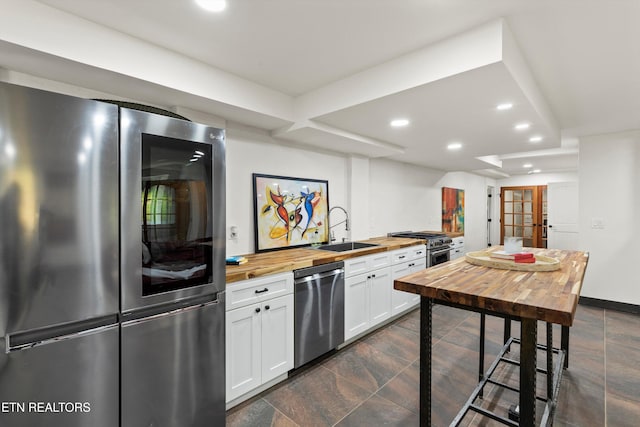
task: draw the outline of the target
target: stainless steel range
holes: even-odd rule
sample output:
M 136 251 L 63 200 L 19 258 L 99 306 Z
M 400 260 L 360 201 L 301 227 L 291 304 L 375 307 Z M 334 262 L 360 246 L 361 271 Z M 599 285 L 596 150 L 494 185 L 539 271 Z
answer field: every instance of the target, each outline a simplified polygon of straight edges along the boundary
M 448 261 L 450 260 L 450 248 L 452 243 L 452 239 L 443 233 L 418 232 L 407 231 L 388 233 L 388 237 L 398 237 L 420 239 L 424 240 L 427 248 L 427 267 L 431 267 Z

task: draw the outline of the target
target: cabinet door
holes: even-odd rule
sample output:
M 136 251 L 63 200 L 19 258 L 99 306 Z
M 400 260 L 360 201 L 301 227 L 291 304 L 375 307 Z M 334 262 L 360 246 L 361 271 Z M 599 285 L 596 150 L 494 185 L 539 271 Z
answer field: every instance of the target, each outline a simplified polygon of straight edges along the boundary
M 368 280 L 366 274 L 359 275 L 345 278 L 345 341 L 368 329 L 369 325 L 369 311 L 368 306 L 369 302 L 368 295 Z
M 393 289 L 391 297 L 392 303 L 392 315 L 398 314 L 408 309 L 409 305 L 409 301 L 413 295 L 413 294 L 406 292 Z M 394 265 L 392 268 L 392 279 L 394 280 L 400 277 L 407 275 L 411 273 L 409 265 L 414 263 L 407 262 L 403 262 L 405 263 Z
M 294 352 L 293 348 L 294 330 L 294 296 L 291 294 L 263 302 L 262 308 L 262 383 L 265 383 L 293 369 L 294 363 Z
M 262 310 L 260 304 L 256 304 L 226 312 L 226 401 L 228 402 L 257 387 L 261 384 L 261 314 Z
M 393 283 L 391 276 L 391 267 L 373 270 L 369 276 L 369 299 L 370 321 L 369 326 L 373 326 L 385 320 L 391 316 L 391 294 Z
M 426 258 L 422 258 L 414 261 L 410 263 L 410 274 L 426 269 Z M 414 307 L 420 304 L 420 294 L 407 293 L 409 297 L 409 307 Z

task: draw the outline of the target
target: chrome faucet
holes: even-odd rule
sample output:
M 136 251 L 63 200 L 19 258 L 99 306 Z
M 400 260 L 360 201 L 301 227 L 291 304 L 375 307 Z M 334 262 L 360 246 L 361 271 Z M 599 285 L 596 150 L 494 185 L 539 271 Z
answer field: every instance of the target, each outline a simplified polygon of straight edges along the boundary
M 330 209 L 328 214 L 327 217 L 327 222 L 329 226 L 330 234 L 330 241 L 332 242 L 336 240 L 335 237 L 334 233 L 331 229 L 338 225 L 342 224 L 343 222 L 345 225 L 345 231 L 349 232 L 350 231 L 349 226 L 349 215 L 348 213 L 343 207 L 339 206 L 335 206 Z M 332 225 L 330 219 L 331 212 L 335 209 L 339 209 L 343 211 L 346 217 L 345 220 L 342 221 Z M 345 238 L 343 238 L 343 241 L 345 241 Z

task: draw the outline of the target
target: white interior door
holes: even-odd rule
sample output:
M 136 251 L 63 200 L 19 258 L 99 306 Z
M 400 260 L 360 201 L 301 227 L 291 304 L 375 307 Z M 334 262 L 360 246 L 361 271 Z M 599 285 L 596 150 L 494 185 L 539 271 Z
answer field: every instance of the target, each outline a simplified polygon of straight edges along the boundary
M 548 248 L 574 250 L 578 249 L 578 223 L 579 219 L 578 198 L 578 182 L 560 182 L 558 183 L 549 183 L 547 187 L 548 195 Z

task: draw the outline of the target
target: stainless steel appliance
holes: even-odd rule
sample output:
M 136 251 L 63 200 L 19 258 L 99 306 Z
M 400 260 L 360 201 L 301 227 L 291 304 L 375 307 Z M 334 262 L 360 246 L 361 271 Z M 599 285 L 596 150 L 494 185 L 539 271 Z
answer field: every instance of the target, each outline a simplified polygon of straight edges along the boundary
M 0 83 L 0 274 L 0 399 L 6 410 L 0 411 L 0 426 L 117 426 L 119 422 L 119 374 L 118 193 L 118 112 L 116 106 L 7 84 Z
M 294 271 L 294 310 L 295 314 L 294 333 L 294 368 L 297 368 L 314 359 L 336 348 L 344 342 L 344 262 L 336 262 L 323 265 L 301 269 Z
M 221 130 L 113 105 L 0 83 L 0 223 L 3 227 L 0 242 L 0 354 L 0 426 L 184 426 L 225 425 L 224 372 L 224 237 L 225 193 L 224 134 Z
M 388 233 L 388 236 L 393 237 L 401 237 L 419 239 L 424 239 L 427 249 L 426 258 L 427 256 L 427 267 L 431 267 L 448 261 L 450 260 L 450 248 L 453 240 L 444 233 L 422 232 L 402 231 L 404 232 L 398 232 Z
M 120 108 L 121 135 L 120 218 L 122 341 L 121 374 L 121 427 L 154 426 L 196 426 L 225 425 L 224 336 L 225 241 L 224 237 L 225 195 L 224 132 L 206 126 L 129 109 Z

